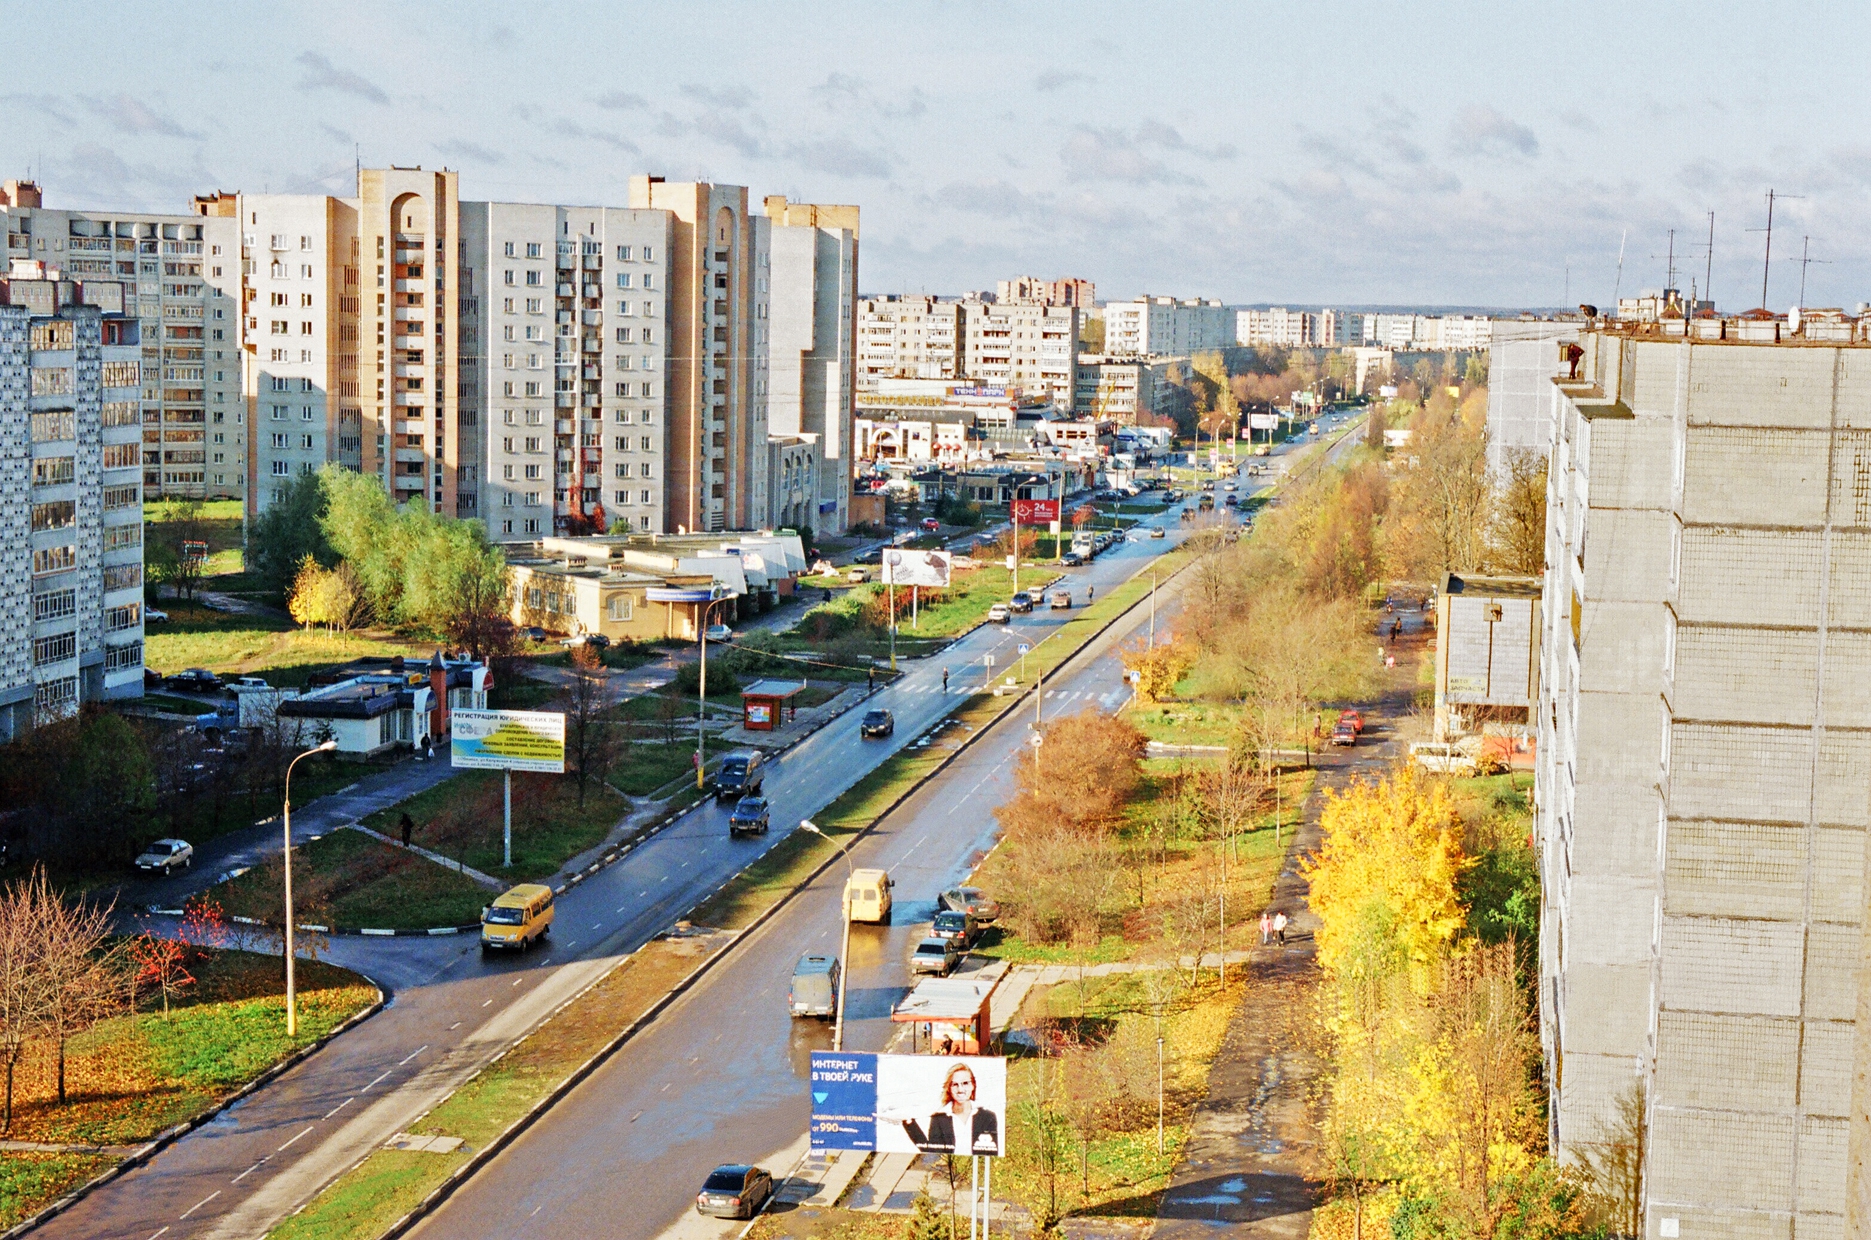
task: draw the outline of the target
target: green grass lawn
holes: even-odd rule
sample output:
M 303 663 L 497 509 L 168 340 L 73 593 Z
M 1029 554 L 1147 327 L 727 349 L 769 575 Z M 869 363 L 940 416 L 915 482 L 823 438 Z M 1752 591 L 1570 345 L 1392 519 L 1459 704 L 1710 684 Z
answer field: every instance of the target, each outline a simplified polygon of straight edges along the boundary
M 374 632 L 334 633 L 300 628 L 284 617 L 230 614 L 180 603 L 165 606 L 171 617 L 169 623 L 146 631 L 145 665 L 169 674 L 196 666 L 222 674 L 262 675 L 274 686 L 303 688 L 311 674 L 365 656 L 401 656 L 427 661 L 437 647 L 436 641 Z
M 307 924 L 325 924 L 352 929 L 365 928 L 419 929 L 474 923 L 493 893 L 466 877 L 413 853 L 388 845 L 355 831 L 340 829 L 295 850 L 294 879 L 295 920 Z M 253 869 L 213 890 L 230 913 L 278 922 L 282 906 L 280 866 L 276 862 Z
M 407 812 L 414 823 L 413 842 L 493 876 L 518 882 L 550 877 L 571 857 L 600 843 L 627 811 L 627 806 L 595 779 L 587 784 L 583 808 L 579 805 L 573 776 L 517 773 L 513 776 L 513 867 L 502 869 L 504 809 L 501 772 L 466 771 L 362 820 L 363 826 L 397 838 L 401 816 Z
M 689 736 L 671 743 L 645 738 L 634 739 L 628 743 L 606 777 L 611 785 L 627 795 L 640 797 L 651 796 L 678 779 L 693 779 L 695 745 L 692 730 Z M 711 768 L 726 748 L 716 741 L 708 746 Z

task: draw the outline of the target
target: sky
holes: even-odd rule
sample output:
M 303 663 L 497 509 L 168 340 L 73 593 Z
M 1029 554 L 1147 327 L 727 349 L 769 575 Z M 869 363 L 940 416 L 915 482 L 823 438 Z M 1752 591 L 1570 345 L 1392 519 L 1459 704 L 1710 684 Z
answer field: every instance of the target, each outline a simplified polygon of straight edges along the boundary
M 624 205 L 633 173 L 748 185 L 753 195 L 861 205 L 860 287 L 867 293 L 974 291 L 1016 274 L 1093 279 L 1103 300 L 1152 293 L 1254 304 L 1565 306 L 1663 286 L 1673 237 L 1680 287 L 1711 285 L 1724 311 L 1758 306 L 1765 264 L 1770 307 L 1816 306 L 1871 300 L 1871 99 L 1862 75 L 1871 6 L 1699 4 L 963 3 L 624 3 L 174 4 L 93 0 L 79 26 L 25 41 L 0 84 L 0 176 L 36 176 L 51 206 L 180 211 L 207 189 L 352 194 L 354 162 L 458 168 L 463 198 Z M 67 18 L 12 0 L 10 30 Z M 1770 265 L 1763 256 L 1768 189 L 1777 190 Z

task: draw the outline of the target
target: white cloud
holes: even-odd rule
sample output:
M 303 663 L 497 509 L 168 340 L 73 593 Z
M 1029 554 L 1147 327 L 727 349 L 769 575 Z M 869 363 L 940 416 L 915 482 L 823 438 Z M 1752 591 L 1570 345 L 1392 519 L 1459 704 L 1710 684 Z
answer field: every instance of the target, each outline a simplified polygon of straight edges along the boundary
M 158 112 L 149 105 L 124 92 L 108 98 L 81 96 L 82 101 L 91 112 L 108 122 L 120 132 L 133 135 L 151 134 L 178 138 L 199 139 L 202 134 L 185 128 L 171 118 Z
M 1450 126 L 1450 144 L 1456 153 L 1471 156 L 1519 155 L 1531 158 L 1539 154 L 1539 141 L 1530 129 L 1511 120 L 1495 109 L 1486 105 L 1471 104 L 1465 106 L 1457 113 Z
M 368 80 L 353 72 L 340 69 L 324 56 L 305 50 L 294 59 L 306 71 L 298 83 L 299 89 L 307 91 L 329 90 L 351 95 L 380 105 L 387 105 L 390 101 L 386 93 Z
M 1143 152 L 1138 141 L 1120 129 L 1080 125 L 1071 130 L 1061 154 L 1068 179 L 1075 182 L 1114 182 L 1142 185 L 1155 183 L 1176 184 L 1194 184 L 1196 179 L 1172 169 Z
M 843 138 L 830 138 L 812 142 L 792 145 L 786 155 L 807 169 L 824 173 L 851 177 L 886 178 L 891 175 L 891 165 L 887 156 L 880 152 L 865 149 Z

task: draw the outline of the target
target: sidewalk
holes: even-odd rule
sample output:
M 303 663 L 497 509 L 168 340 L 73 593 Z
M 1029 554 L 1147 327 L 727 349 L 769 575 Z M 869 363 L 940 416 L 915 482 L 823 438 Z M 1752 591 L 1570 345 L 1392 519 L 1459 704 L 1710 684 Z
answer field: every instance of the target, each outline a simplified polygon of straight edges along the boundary
M 862 701 L 870 692 L 865 685 L 857 684 L 841 690 L 836 696 L 817 706 L 792 714 L 785 725 L 764 731 L 751 731 L 738 724 L 715 733 L 715 738 L 721 743 L 739 746 L 752 746 L 767 750 L 783 749 L 800 741 L 826 723 Z

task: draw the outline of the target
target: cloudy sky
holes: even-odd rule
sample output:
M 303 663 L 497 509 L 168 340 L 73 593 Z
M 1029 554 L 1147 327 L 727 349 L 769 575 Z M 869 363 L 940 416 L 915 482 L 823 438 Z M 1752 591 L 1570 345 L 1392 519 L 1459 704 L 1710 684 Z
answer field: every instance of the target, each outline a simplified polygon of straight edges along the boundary
M 1801 238 L 1811 237 L 1806 304 L 1846 306 L 1871 297 L 1871 93 L 1863 88 L 1871 9 L 1854 6 L 1429 4 L 751 3 L 196 5 L 94 0 L 81 21 L 12 60 L 0 89 L 0 176 L 37 175 L 51 205 L 177 210 L 202 189 L 351 193 L 353 161 L 457 167 L 465 198 L 623 203 L 632 173 L 712 179 L 811 201 L 857 202 L 863 208 L 862 285 L 867 292 L 964 292 L 1016 273 L 1090 277 L 1104 298 L 1151 292 L 1255 302 L 1525 306 L 1611 300 L 1623 244 L 1623 292 L 1662 285 L 1672 227 L 1683 287 L 1706 272 L 1709 211 L 1714 211 L 1713 292 L 1727 310 L 1759 304 L 1766 191 L 1778 190 L 1768 303 L 1784 310 L 1799 293 Z

